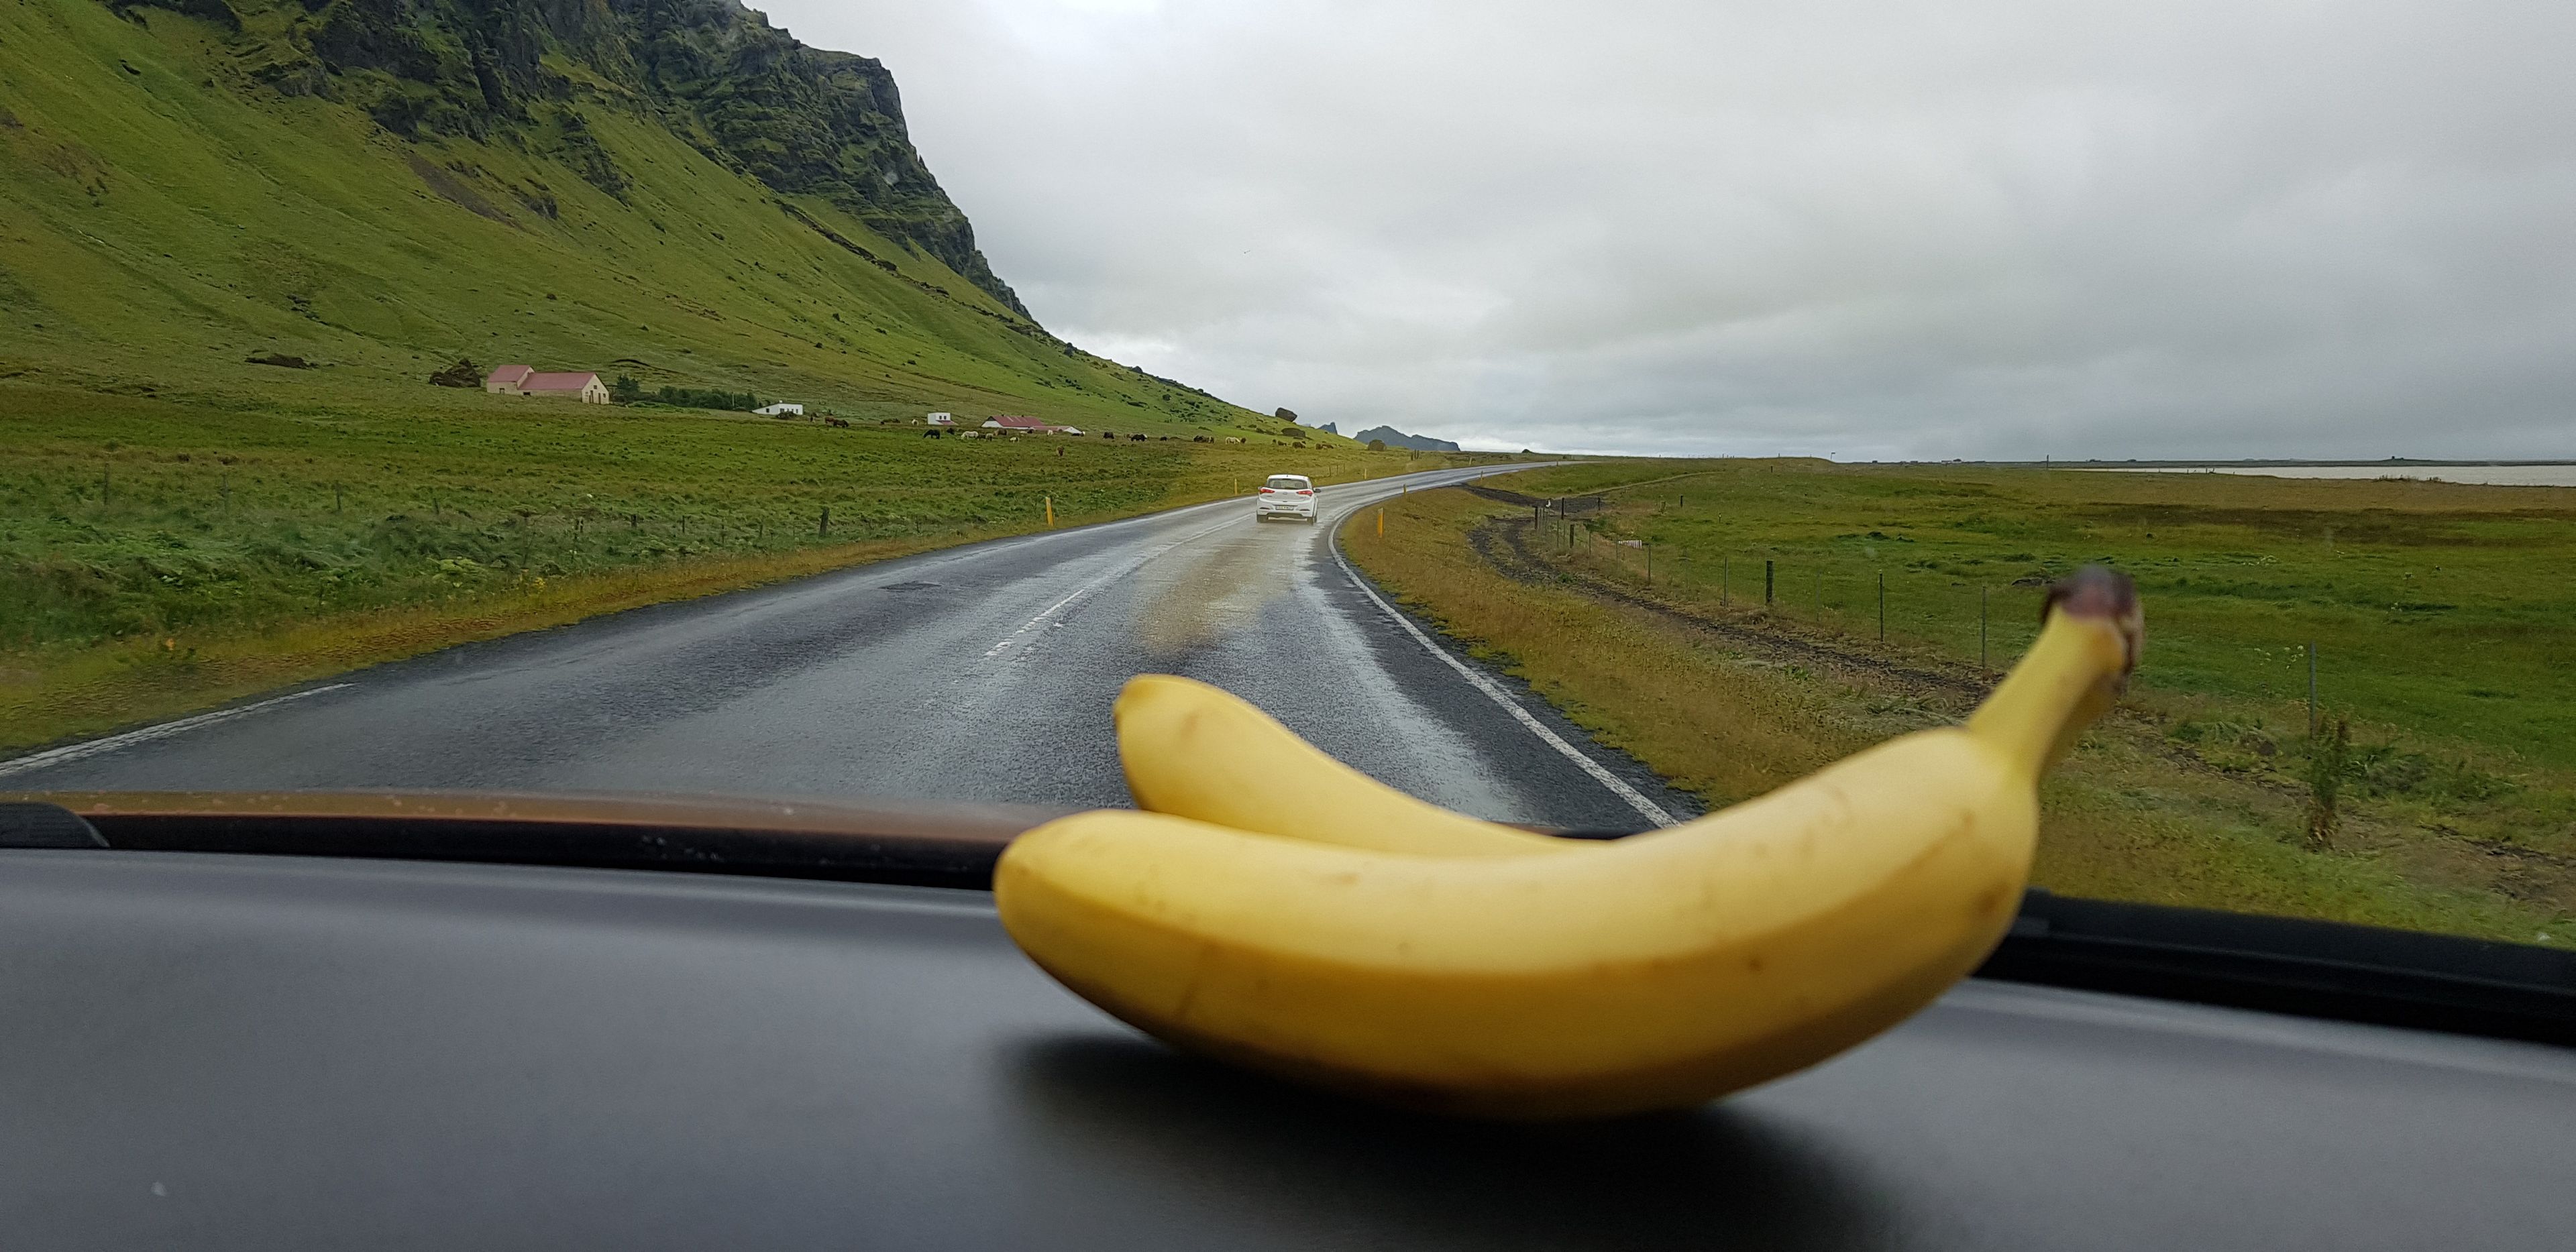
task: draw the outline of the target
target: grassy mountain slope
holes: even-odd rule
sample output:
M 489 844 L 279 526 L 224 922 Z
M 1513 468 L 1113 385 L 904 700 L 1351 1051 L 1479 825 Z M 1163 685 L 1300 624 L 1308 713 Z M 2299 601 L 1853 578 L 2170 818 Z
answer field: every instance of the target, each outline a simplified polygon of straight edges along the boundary
M 218 399 L 446 404 L 423 380 L 455 357 L 631 374 L 646 384 L 752 391 L 866 417 L 1015 412 L 1145 433 L 1270 433 L 1278 422 L 1076 350 L 1021 314 L 903 138 L 890 82 L 872 62 L 804 49 L 731 4 L 588 0 L 470 27 L 435 0 L 334 0 L 321 4 L 179 0 L 190 12 L 72 0 L 0 0 L 0 375 L 75 387 Z M 304 372 L 245 363 L 276 352 L 321 364 Z M 502 0 L 476 13 L 518 13 Z

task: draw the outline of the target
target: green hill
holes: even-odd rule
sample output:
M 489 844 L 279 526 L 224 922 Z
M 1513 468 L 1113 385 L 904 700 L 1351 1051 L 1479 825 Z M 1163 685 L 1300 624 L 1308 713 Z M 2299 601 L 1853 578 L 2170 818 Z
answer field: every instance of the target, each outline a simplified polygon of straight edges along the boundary
M 909 143 L 892 78 L 874 60 L 807 48 L 730 0 L 6 0 L 0 3 L 0 378 L 183 399 L 451 407 L 469 402 L 426 381 L 456 358 L 630 375 L 644 387 L 754 393 L 868 418 L 1011 412 L 1144 433 L 1275 434 L 1281 422 L 1079 350 L 1039 327 L 976 249 L 971 229 Z M 280 356 L 312 363 L 310 370 L 250 363 Z

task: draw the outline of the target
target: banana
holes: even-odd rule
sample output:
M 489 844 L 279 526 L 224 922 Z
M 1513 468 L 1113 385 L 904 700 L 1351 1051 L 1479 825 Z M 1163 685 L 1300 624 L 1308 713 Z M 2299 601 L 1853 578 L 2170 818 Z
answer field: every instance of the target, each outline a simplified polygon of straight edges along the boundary
M 1921 732 L 1878 745 L 1760 798 L 1688 824 L 1564 855 L 1445 855 L 1256 833 L 1158 813 L 1099 811 L 1058 820 L 1020 837 L 1000 857 L 994 889 L 1002 924 L 1037 965 L 1100 1008 L 1168 1042 L 1283 1075 L 1426 1109 L 1505 1118 L 1587 1117 L 1693 1104 L 1812 1065 L 1906 1018 L 1977 966 L 2012 919 L 2036 841 L 2038 777 L 2111 702 L 2135 661 L 2140 629 L 2134 593 L 2119 576 L 2090 570 L 2058 589 L 2035 647 L 1964 726 Z
M 1115 704 L 1114 719 L 1128 786 L 1140 808 L 1242 830 L 1375 850 L 1447 856 L 1512 856 L 1596 847 L 1593 842 L 1540 835 L 1453 813 L 1388 786 L 1316 749 L 1255 706 L 1211 685 L 1167 674 L 1131 678 Z

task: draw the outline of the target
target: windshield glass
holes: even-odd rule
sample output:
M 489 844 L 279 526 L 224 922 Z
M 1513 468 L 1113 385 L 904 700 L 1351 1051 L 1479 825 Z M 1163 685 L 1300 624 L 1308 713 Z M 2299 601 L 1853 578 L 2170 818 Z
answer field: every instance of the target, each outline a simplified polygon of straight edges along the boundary
M 2029 883 L 2071 895 L 2348 921 L 2532 944 L 2576 943 L 2576 445 L 2565 417 L 2576 338 L 2566 196 L 2576 160 L 2555 36 L 2502 19 L 2102 15 L 2089 34 L 2002 14 L 1968 76 L 1938 15 L 1891 13 L 1865 36 L 1824 16 L 1674 6 L 1648 21 L 1411 10 L 1365 40 L 1268 3 L 1204 24 L 1134 5 L 1004 3 L 946 17 L 806 1 L 558 31 L 466 6 L 409 6 L 427 53 L 356 59 L 338 8 L 233 0 L 229 25 L 189 7 L 14 6 L 0 32 L 0 792 L 432 790 L 836 797 L 1075 808 L 1136 804 L 1111 711 L 1131 677 L 1177 673 L 1240 696 L 1328 755 L 1420 799 L 1491 821 L 1596 833 L 1660 829 L 1770 792 L 1889 739 L 1962 723 L 2034 647 L 2052 585 L 2094 564 L 2134 578 L 2147 627 L 2135 677 L 2041 782 Z M 2275 75 L 2337 49 L 2294 93 Z

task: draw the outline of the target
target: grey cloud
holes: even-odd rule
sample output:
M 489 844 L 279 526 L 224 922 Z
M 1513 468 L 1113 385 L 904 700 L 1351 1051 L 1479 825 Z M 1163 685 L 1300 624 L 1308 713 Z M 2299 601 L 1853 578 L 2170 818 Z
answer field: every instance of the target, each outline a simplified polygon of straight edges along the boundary
M 995 265 L 1059 334 L 1260 408 L 1284 404 L 1348 430 L 1381 422 L 1492 446 L 1655 452 L 1801 452 L 1855 457 L 2221 455 L 2576 455 L 2576 79 L 2556 63 L 2576 38 L 2576 10 L 2560 4 L 2235 1 L 2126 6 L 1967 0 L 1916 4 L 970 0 L 931 5 L 794 0 L 771 14 L 810 42 L 882 56 L 898 76 L 923 153 L 971 216 Z

